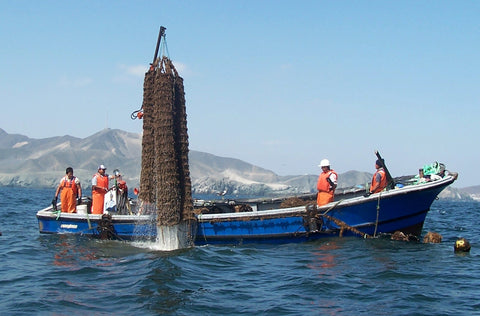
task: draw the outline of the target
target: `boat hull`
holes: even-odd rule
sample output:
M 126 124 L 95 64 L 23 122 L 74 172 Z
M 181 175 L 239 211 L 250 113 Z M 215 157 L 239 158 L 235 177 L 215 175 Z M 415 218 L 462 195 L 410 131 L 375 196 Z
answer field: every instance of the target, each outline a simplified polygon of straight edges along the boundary
M 53 234 L 77 234 L 101 238 L 101 232 L 106 229 L 111 230 L 112 236 L 116 239 L 126 240 L 149 239 L 156 237 L 156 221 L 153 217 L 149 216 L 119 215 L 113 215 L 110 222 L 105 223 L 105 219 L 102 219 L 102 215 L 84 214 L 71 214 L 61 213 L 60 216 L 48 209 L 37 212 L 38 225 L 40 233 Z
M 379 193 L 365 197 L 361 196 L 334 202 L 321 207 L 299 207 L 286 209 L 235 214 L 221 214 L 199 215 L 198 222 L 196 244 L 223 244 L 227 243 L 236 244 L 254 242 L 283 242 L 304 241 L 313 240 L 324 237 L 341 236 L 358 236 L 365 237 L 398 231 L 417 236 L 421 234 L 423 224 L 433 202 L 441 191 L 454 181 L 454 177 L 448 177 L 437 182 L 427 183 Z
M 310 241 L 325 237 L 344 236 L 357 236 L 366 237 L 398 231 L 419 236 L 423 228 L 423 224 L 433 202 L 441 191 L 456 180 L 454 176 L 447 176 L 441 180 L 392 190 L 371 195 L 367 197 L 359 196 L 351 198 L 341 199 L 321 207 L 313 205 L 278 209 L 272 204 L 272 209 L 265 209 L 265 205 L 252 205 L 249 212 L 209 214 L 199 214 L 192 230 L 195 245 L 212 244 L 275 243 L 298 242 Z M 83 214 L 71 214 L 61 213 L 58 217 L 50 207 L 37 212 L 40 233 L 59 234 L 81 234 L 100 238 L 105 226 L 101 215 Z M 143 215 L 112 215 L 110 223 L 114 238 L 127 240 L 138 239 L 155 239 L 157 235 L 157 225 L 155 216 Z

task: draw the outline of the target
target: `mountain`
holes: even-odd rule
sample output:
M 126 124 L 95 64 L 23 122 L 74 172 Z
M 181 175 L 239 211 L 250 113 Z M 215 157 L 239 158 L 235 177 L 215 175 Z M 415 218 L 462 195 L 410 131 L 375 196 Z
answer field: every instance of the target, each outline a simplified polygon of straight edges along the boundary
M 480 185 L 476 185 L 478 186 L 472 186 L 460 189 L 460 192 L 469 196 L 473 199 L 477 201 L 480 201 Z
M 54 188 L 65 173 L 66 167 L 71 166 L 85 188 L 89 186 L 91 179 L 100 164 L 104 164 L 110 174 L 115 169 L 119 169 L 130 188 L 139 187 L 141 162 L 141 135 L 114 129 L 105 129 L 84 139 L 73 137 L 68 135 L 41 139 L 33 139 L 23 135 L 9 134 L 0 128 L 0 186 L 49 187 Z M 228 195 L 247 195 L 251 196 L 296 194 L 316 192 L 317 175 L 280 176 L 269 170 L 258 167 L 238 159 L 222 157 L 199 151 L 190 151 L 189 158 L 193 194 L 215 194 L 226 190 Z M 372 173 L 349 171 L 339 175 L 338 188 L 368 183 L 371 179 Z M 462 197 L 461 193 L 453 191 L 451 197 Z

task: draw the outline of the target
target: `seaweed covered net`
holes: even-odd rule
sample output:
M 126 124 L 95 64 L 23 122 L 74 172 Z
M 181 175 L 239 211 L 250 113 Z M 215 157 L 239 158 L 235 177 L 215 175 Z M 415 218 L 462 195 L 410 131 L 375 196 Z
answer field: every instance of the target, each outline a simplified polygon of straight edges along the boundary
M 145 76 L 143 108 L 144 117 L 142 147 L 142 168 L 140 178 L 140 190 L 139 199 L 145 204 L 149 205 L 156 204 L 157 218 L 159 224 L 170 226 L 178 224 L 183 220 L 193 219 L 193 201 L 191 195 L 191 181 L 188 160 L 188 138 L 186 112 L 183 80 L 178 74 L 171 60 L 165 56 L 155 62 Z
M 139 199 L 146 203 L 150 204 L 155 202 L 155 197 L 153 188 L 155 187 L 154 178 L 151 176 L 154 171 L 154 138 L 153 115 L 148 115 L 143 117 L 142 157 L 141 167 Z M 155 83 L 155 71 L 150 71 L 145 74 L 144 85 L 143 102 L 142 106 L 144 113 L 153 113 L 154 106 L 153 97 L 155 93 L 154 91 Z

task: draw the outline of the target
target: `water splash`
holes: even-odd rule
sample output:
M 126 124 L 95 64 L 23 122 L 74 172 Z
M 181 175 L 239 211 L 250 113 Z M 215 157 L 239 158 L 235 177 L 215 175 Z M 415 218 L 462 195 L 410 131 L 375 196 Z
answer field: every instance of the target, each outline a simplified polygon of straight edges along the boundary
M 157 225 L 157 234 L 156 243 L 158 247 L 158 250 L 163 250 L 168 251 L 180 249 L 187 248 L 192 246 L 190 230 L 190 226 L 187 221 L 184 221 L 179 224 L 171 226 Z
M 139 248 L 144 248 L 159 251 L 171 251 L 185 248 L 189 248 L 193 246 L 193 237 L 194 235 L 192 230 L 194 226 L 190 221 L 182 221 L 179 225 L 167 226 L 158 224 L 155 218 L 152 216 L 152 225 L 147 226 L 149 231 L 145 230 L 145 226 L 141 227 L 136 227 L 134 235 L 144 237 L 138 237 L 132 241 L 132 245 Z M 152 236 L 157 236 L 153 238 Z

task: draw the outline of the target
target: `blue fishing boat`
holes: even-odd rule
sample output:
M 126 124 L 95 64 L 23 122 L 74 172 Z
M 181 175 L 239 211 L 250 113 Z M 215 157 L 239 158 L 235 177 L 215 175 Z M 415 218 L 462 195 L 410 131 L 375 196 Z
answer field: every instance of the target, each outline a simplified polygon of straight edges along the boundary
M 342 194 L 337 195 L 338 200 L 320 207 L 313 204 L 305 206 L 277 209 L 267 209 L 248 212 L 212 214 L 201 214 L 197 216 L 198 225 L 196 237 L 196 244 L 223 244 L 228 243 L 308 241 L 324 237 L 343 236 L 354 236 L 369 237 L 399 231 L 409 235 L 420 236 L 424 222 L 431 205 L 441 191 L 456 180 L 456 175 L 449 175 L 439 180 L 420 184 L 408 185 L 391 190 L 370 195 L 366 197 L 362 194 L 365 190 L 345 192 L 345 195 L 358 195 L 342 199 Z M 265 208 L 259 200 L 253 208 Z
M 195 220 L 191 222 L 190 233 L 195 245 L 212 244 L 275 243 L 310 241 L 325 237 L 344 236 L 370 237 L 400 231 L 406 234 L 420 236 L 423 224 L 433 202 L 441 191 L 454 182 L 457 178 L 457 174 L 446 171 L 441 177 L 437 176 L 426 182 L 419 182 L 418 178 L 410 177 L 397 178 L 395 188 L 365 196 L 365 188 L 356 187 L 347 189 L 338 189 L 335 196 L 335 201 L 319 207 L 314 202 L 314 194 L 299 195 L 294 197 L 239 200 L 195 200 Z M 79 213 L 60 213 L 50 206 L 37 212 L 40 233 L 55 234 L 78 234 L 102 238 L 110 238 L 124 240 L 154 240 L 157 236 L 157 224 L 155 211 L 150 214 L 136 213 L 136 202 L 132 200 L 132 214 L 118 214 L 114 212 L 101 215 L 89 214 L 81 205 Z M 284 207 L 287 201 L 294 199 L 299 206 Z M 84 197 L 85 209 L 90 200 Z

